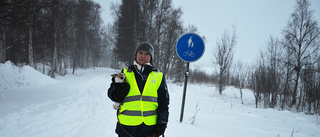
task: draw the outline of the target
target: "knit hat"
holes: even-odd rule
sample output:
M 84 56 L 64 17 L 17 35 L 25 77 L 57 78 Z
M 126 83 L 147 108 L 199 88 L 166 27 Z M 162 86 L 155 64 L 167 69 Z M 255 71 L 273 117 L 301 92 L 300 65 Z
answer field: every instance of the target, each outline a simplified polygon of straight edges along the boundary
M 141 43 L 140 43 L 136 49 L 135 54 L 135 60 L 138 52 L 139 51 L 145 51 L 149 53 L 151 57 L 151 63 L 154 56 L 154 49 L 152 45 L 148 42 L 143 42 Z

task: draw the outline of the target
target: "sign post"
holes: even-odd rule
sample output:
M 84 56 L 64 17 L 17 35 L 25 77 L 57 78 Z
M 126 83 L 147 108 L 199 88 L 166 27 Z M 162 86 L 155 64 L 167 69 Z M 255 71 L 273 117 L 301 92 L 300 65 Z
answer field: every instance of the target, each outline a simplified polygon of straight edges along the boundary
M 181 122 L 183 121 L 183 117 L 185 102 L 186 93 L 188 77 L 189 75 L 189 63 L 192 62 L 196 61 L 201 58 L 204 53 L 204 49 L 205 49 L 204 43 L 202 39 L 199 35 L 192 33 L 187 33 L 180 37 L 177 43 L 176 48 L 177 53 L 179 57 L 183 60 L 187 62 L 187 66 L 185 74 L 185 78 L 183 94 L 181 110 L 180 121 Z
M 183 92 L 182 103 L 180 117 L 180 124 L 183 120 L 184 108 L 185 103 L 186 91 L 188 78 L 189 72 L 189 62 L 187 62 L 187 66 L 185 74 L 184 91 L 183 89 Z

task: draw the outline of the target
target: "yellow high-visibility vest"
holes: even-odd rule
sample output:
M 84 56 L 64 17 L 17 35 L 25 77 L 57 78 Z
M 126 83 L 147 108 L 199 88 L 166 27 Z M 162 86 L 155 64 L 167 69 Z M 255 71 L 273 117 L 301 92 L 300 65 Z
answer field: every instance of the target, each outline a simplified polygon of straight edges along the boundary
M 131 126 L 136 126 L 141 124 L 144 123 L 147 125 L 155 125 L 157 121 L 158 96 L 157 92 L 160 86 L 163 77 L 163 73 L 159 72 L 156 72 L 152 71 L 149 75 L 142 93 L 139 90 L 135 77 L 134 72 L 132 72 L 132 70 L 125 68 L 123 71 L 126 77 L 126 82 L 128 82 L 130 86 L 130 89 L 128 94 L 124 99 L 124 100 L 121 104 L 119 111 L 118 118 L 118 122 L 119 122 L 124 125 Z

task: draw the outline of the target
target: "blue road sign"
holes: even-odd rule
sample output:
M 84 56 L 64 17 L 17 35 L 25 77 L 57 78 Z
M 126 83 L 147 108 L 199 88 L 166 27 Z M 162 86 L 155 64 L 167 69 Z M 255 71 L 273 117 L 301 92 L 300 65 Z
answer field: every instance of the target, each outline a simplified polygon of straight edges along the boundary
M 179 57 L 183 60 L 187 62 L 192 62 L 196 61 L 201 58 L 204 53 L 205 48 L 204 43 L 202 39 L 199 35 L 192 33 L 188 33 L 182 36 L 181 36 L 177 43 L 176 47 L 176 51 Z

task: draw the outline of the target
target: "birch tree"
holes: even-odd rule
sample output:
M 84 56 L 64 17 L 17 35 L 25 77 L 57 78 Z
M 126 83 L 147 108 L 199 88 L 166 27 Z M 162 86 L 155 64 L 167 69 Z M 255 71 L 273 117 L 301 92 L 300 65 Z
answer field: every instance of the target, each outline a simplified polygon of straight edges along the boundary
M 219 94 L 222 94 L 222 92 L 225 88 L 228 83 L 228 81 L 230 73 L 230 69 L 233 61 L 234 49 L 236 45 L 237 42 L 236 29 L 234 26 L 233 29 L 232 34 L 225 30 L 220 40 L 216 43 L 216 47 L 214 55 L 215 60 L 212 62 L 217 65 L 218 65 L 218 86 Z
M 301 72 L 301 70 L 306 64 L 308 58 L 314 56 L 317 51 L 318 51 L 320 46 L 319 41 L 320 32 L 319 27 L 317 21 L 313 17 L 313 12 L 310 8 L 310 4 L 308 0 L 297 0 L 297 4 L 286 27 L 283 31 L 284 37 L 284 46 L 292 56 L 292 60 L 290 63 L 293 67 L 296 73 L 294 79 L 295 83 L 293 92 L 292 97 L 292 102 L 290 107 L 296 105 L 297 101 L 298 90 Z M 298 108 L 299 104 L 297 107 Z

